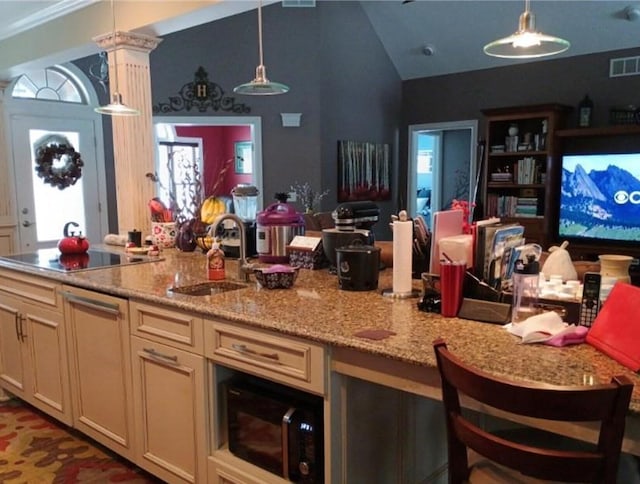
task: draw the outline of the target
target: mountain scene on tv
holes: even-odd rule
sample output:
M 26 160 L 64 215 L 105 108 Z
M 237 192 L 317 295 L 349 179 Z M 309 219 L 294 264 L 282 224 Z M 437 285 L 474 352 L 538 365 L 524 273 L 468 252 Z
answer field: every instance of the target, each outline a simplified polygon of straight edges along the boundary
M 610 164 L 603 170 L 584 168 L 589 162 L 565 163 L 562 171 L 560 221 L 559 232 L 560 236 L 626 241 L 640 241 L 640 179 L 629 171 L 616 165 Z M 638 157 L 633 168 L 638 169 Z

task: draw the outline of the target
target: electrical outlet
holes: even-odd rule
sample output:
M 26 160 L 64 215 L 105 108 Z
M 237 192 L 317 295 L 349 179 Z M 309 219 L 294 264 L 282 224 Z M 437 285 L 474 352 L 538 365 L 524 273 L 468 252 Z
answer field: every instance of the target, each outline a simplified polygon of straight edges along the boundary
M 291 202 L 296 202 L 297 200 L 297 196 L 296 192 L 289 192 L 288 194 L 289 198 L 288 201 Z

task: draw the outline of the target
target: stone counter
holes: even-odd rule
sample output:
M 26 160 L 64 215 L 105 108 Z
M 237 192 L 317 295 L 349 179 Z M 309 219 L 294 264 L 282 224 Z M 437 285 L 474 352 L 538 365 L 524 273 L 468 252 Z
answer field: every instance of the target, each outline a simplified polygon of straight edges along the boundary
M 469 363 L 492 373 L 518 379 L 564 385 L 577 385 L 595 382 L 608 382 L 613 375 L 625 374 L 636 384 L 631 403 L 631 413 L 640 415 L 640 377 L 587 344 L 561 348 L 539 345 L 520 345 L 517 338 L 497 325 L 444 317 L 417 311 L 417 299 L 397 299 L 381 296 L 380 291 L 352 292 L 339 290 L 336 276 L 324 271 L 301 270 L 293 289 L 268 290 L 259 287 L 254 279 L 246 288 L 209 296 L 191 296 L 170 292 L 170 287 L 189 285 L 206 281 L 205 258 L 201 252 L 183 253 L 169 249 L 163 252 L 162 260 L 113 268 L 66 273 L 31 268 L 0 259 L 0 266 L 17 269 L 73 285 L 116 295 L 170 305 L 184 310 L 193 311 L 320 342 L 328 345 L 352 349 L 416 365 L 432 367 L 436 365 L 431 344 L 438 337 L 444 338 L 451 349 Z M 364 329 L 381 329 L 396 333 L 383 340 L 376 341 L 354 336 Z M 380 272 L 379 289 L 391 287 L 392 269 Z M 236 261 L 227 260 L 227 278 L 235 275 Z M 420 287 L 419 281 L 414 281 L 416 290 Z

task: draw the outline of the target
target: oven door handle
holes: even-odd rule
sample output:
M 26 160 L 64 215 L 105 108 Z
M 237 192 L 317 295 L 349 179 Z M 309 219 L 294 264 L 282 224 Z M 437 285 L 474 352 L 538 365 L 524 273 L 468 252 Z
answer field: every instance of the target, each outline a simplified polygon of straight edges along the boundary
M 281 426 L 282 432 L 282 453 L 283 477 L 288 480 L 290 477 L 289 467 L 290 445 L 290 439 L 289 439 L 291 423 L 292 423 L 294 414 L 298 410 L 294 407 L 290 407 L 283 417 Z

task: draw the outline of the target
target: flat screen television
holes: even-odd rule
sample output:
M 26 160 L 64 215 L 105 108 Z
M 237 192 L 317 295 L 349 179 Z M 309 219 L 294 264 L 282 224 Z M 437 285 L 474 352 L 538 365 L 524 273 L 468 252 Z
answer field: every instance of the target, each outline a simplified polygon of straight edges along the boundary
M 562 167 L 558 235 L 560 240 L 569 239 L 597 244 L 628 245 L 633 243 L 640 244 L 640 153 L 627 153 L 623 154 L 572 154 L 562 156 Z

